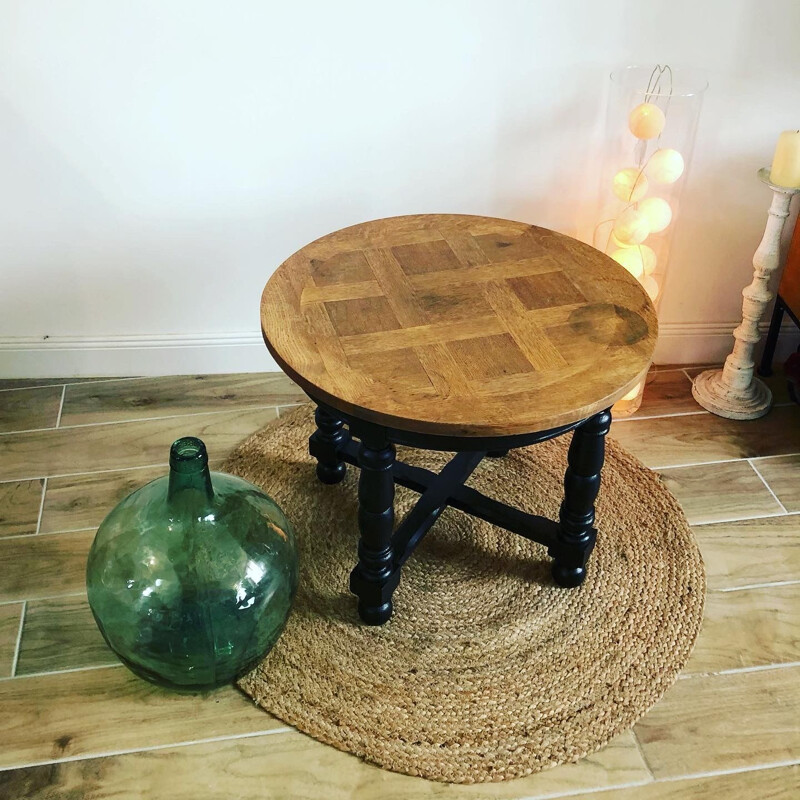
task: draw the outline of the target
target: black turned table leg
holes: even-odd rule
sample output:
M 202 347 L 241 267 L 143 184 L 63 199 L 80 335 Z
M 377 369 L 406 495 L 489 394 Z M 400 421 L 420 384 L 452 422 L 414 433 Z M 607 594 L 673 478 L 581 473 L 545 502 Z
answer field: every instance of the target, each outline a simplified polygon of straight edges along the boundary
M 326 484 L 337 484 L 345 477 L 346 466 L 340 455 L 340 451 L 350 438 L 350 434 L 344 427 L 344 422 L 334 417 L 326 411 L 318 407 L 315 412 L 315 420 L 318 430 L 309 438 L 309 453 L 318 460 L 316 471 L 319 480 Z
M 394 523 L 394 511 L 393 507 L 395 487 L 393 473 L 395 447 L 387 441 L 384 429 L 376 429 L 364 435 L 358 453 L 358 464 L 361 470 L 359 480 L 359 508 L 358 515 L 360 534 L 358 549 L 359 562 L 350 575 L 350 590 L 359 597 L 358 607 L 359 615 L 364 622 L 371 625 L 382 625 L 392 616 L 392 595 L 399 581 L 400 568 L 395 566 L 395 556 L 391 542 Z
M 611 423 L 610 409 L 592 416 L 575 429 L 568 455 L 568 465 L 564 480 L 565 494 L 560 511 L 559 523 L 556 539 L 549 548 L 549 553 L 554 559 L 552 573 L 557 584 L 564 587 L 576 587 L 584 581 L 586 574 L 586 564 L 595 543 L 596 531 L 593 526 L 595 516 L 594 503 L 600 487 L 600 475 L 604 460 L 605 438 Z

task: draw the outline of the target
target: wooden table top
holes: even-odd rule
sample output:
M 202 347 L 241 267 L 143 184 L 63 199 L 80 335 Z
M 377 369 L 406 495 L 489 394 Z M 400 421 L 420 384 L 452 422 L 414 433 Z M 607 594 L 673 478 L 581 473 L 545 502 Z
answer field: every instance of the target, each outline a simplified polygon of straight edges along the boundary
M 457 215 L 414 215 L 366 222 L 322 237 L 288 258 L 269 279 L 262 296 L 260 324 L 268 349 L 285 372 L 315 398 L 356 417 L 403 430 L 453 436 L 501 436 L 536 432 L 574 422 L 608 407 L 637 385 L 649 365 L 658 333 L 654 307 L 636 279 L 612 259 L 586 244 L 550 230 L 502 219 Z

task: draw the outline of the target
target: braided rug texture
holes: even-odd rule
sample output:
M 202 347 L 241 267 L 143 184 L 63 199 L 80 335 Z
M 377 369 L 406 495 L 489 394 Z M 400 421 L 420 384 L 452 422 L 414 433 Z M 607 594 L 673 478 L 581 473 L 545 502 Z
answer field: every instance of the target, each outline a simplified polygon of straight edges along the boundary
M 357 470 L 349 467 L 343 483 L 329 487 L 318 482 L 306 442 L 314 427 L 311 407 L 300 407 L 248 439 L 231 456 L 223 468 L 262 487 L 277 501 L 295 527 L 300 553 L 300 586 L 292 615 L 274 650 L 238 684 L 264 709 L 315 738 L 391 770 L 441 781 L 466 783 L 512 779 L 584 757 L 627 729 L 658 701 L 688 659 L 701 624 L 706 578 L 700 552 L 677 502 L 656 476 L 614 442 L 609 440 L 597 510 L 598 539 L 583 587 L 567 590 L 554 585 L 545 548 L 450 508 L 445 511 L 405 566 L 394 600 L 394 617 L 381 628 L 360 624 L 355 599 L 348 591 L 348 577 L 357 556 Z M 557 518 L 569 435 L 494 459 L 484 459 L 468 484 L 531 512 Z M 449 455 L 399 447 L 398 458 L 438 471 Z M 419 495 L 398 487 L 395 509 L 399 521 Z

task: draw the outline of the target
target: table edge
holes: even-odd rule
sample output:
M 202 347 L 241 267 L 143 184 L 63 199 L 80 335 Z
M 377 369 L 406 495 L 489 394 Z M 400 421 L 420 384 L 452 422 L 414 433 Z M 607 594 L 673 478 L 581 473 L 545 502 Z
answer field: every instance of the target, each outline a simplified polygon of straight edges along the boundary
M 427 421 L 398 416 L 368 408 L 339 398 L 298 373 L 288 365 L 273 346 L 262 327 L 262 336 L 268 351 L 284 373 L 308 394 L 317 398 L 332 408 L 359 419 L 386 427 L 414 433 L 467 438 L 516 436 L 535 433 L 580 421 L 610 407 L 644 379 L 652 363 L 652 354 L 655 344 L 642 371 L 618 389 L 594 403 L 574 409 L 570 409 L 539 420 L 535 428 L 524 425 L 493 425 L 486 423 L 469 424 Z

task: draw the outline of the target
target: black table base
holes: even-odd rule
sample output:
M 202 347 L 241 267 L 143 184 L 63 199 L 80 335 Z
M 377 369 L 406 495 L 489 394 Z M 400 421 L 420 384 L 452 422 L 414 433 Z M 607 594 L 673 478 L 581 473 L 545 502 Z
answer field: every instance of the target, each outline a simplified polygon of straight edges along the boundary
M 776 298 L 768 332 L 766 339 L 758 374 L 764 377 L 770 377 L 773 373 L 772 368 L 772 364 L 784 314 L 788 314 L 791 319 L 798 328 L 800 328 L 800 320 L 779 293 Z
M 317 405 L 315 416 L 317 431 L 309 438 L 309 453 L 317 459 L 317 474 L 322 483 L 333 484 L 343 480 L 347 464 L 359 467 L 359 527 L 358 562 L 350 577 L 350 589 L 358 598 L 359 615 L 366 624 L 381 625 L 392 616 L 392 595 L 399 582 L 402 567 L 447 505 L 546 546 L 553 560 L 552 575 L 558 586 L 577 587 L 585 579 L 587 562 L 596 541 L 594 502 L 599 490 L 605 439 L 611 424 L 610 408 L 580 422 L 532 434 L 501 437 L 449 437 L 419 434 L 385 427 L 345 415 L 312 398 Z M 573 430 L 564 482 L 565 493 L 558 522 L 522 511 L 463 485 L 484 457 L 502 457 L 511 449 L 554 438 Z M 395 458 L 395 444 L 457 453 L 439 473 L 406 464 Z M 421 494 L 417 503 L 394 531 L 394 501 L 395 483 Z

